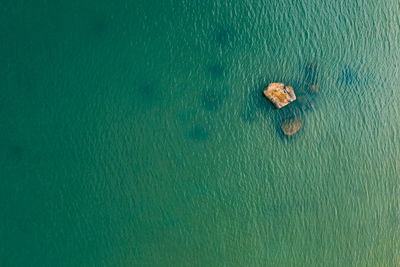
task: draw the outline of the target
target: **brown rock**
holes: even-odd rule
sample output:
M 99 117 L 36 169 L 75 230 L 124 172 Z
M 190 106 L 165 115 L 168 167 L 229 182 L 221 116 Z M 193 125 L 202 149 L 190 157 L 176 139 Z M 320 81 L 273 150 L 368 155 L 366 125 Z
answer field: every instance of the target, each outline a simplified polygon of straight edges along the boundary
M 302 125 L 302 120 L 299 118 L 292 118 L 294 119 L 289 119 L 281 123 L 281 128 L 283 132 L 286 136 L 292 136 L 298 132 L 301 129 Z
M 293 88 L 290 86 L 285 86 L 285 84 L 281 83 L 270 83 L 266 89 L 265 87 L 264 94 L 273 104 L 274 104 L 276 108 L 281 108 L 296 100 L 296 97 Z

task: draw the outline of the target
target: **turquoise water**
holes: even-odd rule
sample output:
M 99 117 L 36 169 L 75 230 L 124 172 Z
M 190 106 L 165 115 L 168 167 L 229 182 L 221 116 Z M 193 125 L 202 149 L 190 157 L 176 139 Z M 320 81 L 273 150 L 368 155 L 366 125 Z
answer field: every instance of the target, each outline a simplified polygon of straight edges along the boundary
M 15 1 L 3 0 L 0 4 L 0 80 L 0 176 L 0 266 L 400 266 L 400 146 L 399 142 L 400 60 L 400 3 L 394 0 L 355 1 L 315 0 L 293 1 L 162 1 Z M 277 112 L 261 95 L 262 89 L 272 81 L 282 81 L 293 85 L 298 96 L 307 97 L 305 112 L 295 103 Z M 293 113 L 304 121 L 301 131 L 292 138 L 283 137 L 278 124 Z M 309 95 L 303 88 L 310 78 L 319 85 L 319 94 Z

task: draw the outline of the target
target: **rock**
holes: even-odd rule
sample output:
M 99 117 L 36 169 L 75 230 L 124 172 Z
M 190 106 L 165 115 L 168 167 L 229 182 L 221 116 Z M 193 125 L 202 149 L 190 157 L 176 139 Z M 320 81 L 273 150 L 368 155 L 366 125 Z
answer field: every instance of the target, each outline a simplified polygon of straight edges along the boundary
M 296 100 L 296 97 L 293 89 L 291 86 L 287 86 L 286 87 L 284 83 L 270 83 L 266 89 L 265 87 L 264 94 L 273 104 L 274 104 L 276 108 L 281 108 Z
M 289 119 L 281 123 L 281 128 L 283 132 L 286 136 L 292 136 L 298 132 L 301 129 L 302 125 L 302 120 L 299 118 L 291 118 L 293 119 Z

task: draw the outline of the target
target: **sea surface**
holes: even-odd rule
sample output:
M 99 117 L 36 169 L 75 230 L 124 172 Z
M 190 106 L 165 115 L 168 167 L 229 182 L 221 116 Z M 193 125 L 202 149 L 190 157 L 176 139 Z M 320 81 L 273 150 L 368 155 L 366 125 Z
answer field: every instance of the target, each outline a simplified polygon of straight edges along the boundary
M 400 2 L 396 0 L 231 0 L 132 0 L 100 1 L 74 0 L 1 0 L 0 8 L 0 266 L 400 266 Z M 294 87 L 299 100 L 277 111 L 262 95 L 264 86 L 279 80 Z M 279 124 L 290 118 L 301 119 L 303 126 L 299 133 L 290 138 L 283 135 Z

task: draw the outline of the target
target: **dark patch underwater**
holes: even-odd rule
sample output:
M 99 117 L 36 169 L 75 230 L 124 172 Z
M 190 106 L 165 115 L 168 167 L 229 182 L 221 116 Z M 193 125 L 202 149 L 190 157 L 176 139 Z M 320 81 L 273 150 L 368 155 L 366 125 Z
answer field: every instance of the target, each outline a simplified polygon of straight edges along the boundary
M 222 87 L 217 89 L 210 89 L 205 91 L 202 96 L 202 105 L 206 110 L 211 111 L 215 111 L 219 109 L 220 109 L 224 102 L 229 96 L 229 89 L 226 85 Z
M 194 127 L 187 132 L 187 137 L 191 140 L 196 141 L 203 142 L 209 139 L 210 135 L 210 133 L 204 126 L 200 125 L 195 125 Z
M 225 26 L 226 27 L 222 27 L 216 31 L 215 35 L 215 39 L 218 45 L 223 46 L 221 47 L 226 46 L 232 42 L 234 37 L 234 31 L 233 27 L 229 27 Z
M 155 85 L 148 83 L 144 83 L 138 87 L 137 88 L 137 94 L 136 96 L 138 104 L 144 107 L 149 108 L 153 107 L 159 100 L 160 98 L 159 94 L 159 90 Z
M 354 69 L 349 66 L 347 66 L 341 73 L 341 74 L 339 78 L 340 83 L 346 85 L 344 86 L 349 86 L 359 82 L 359 79 L 358 74 Z
M 226 66 L 220 63 L 216 63 L 211 65 L 207 68 L 211 76 L 215 79 L 220 79 L 224 77 L 227 71 Z

